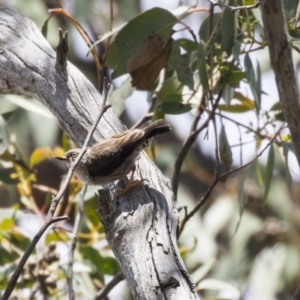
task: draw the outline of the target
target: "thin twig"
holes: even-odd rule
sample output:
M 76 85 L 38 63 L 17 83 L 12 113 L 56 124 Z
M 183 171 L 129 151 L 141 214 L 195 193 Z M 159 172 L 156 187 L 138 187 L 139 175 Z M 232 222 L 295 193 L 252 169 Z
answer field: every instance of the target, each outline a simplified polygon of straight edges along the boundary
M 57 4 L 61 7 L 59 8 L 49 9 L 48 12 L 52 14 L 62 14 L 68 19 L 69 19 L 74 26 L 82 37 L 86 43 L 89 49 L 93 44 L 93 40 L 91 39 L 86 31 L 80 23 L 72 17 L 62 5 L 60 0 L 56 0 Z M 104 84 L 103 70 L 103 66 L 101 64 L 100 60 L 99 60 L 97 51 L 95 47 L 94 46 L 91 50 L 96 66 L 97 75 L 98 83 L 97 87 L 100 93 L 102 89 Z
M 196 129 L 201 116 L 203 112 L 202 104 L 202 100 L 201 102 L 198 108 L 198 113 L 195 118 L 191 127 L 190 133 L 188 137 L 185 141 L 180 152 L 177 157 L 176 161 L 175 162 L 173 174 L 171 183 L 172 185 L 172 190 L 174 194 L 174 201 L 178 200 L 177 199 L 177 197 L 179 182 L 179 177 L 183 163 L 183 162 L 189 151 L 192 145 L 193 145 L 197 138 L 200 133 L 203 130 L 207 127 L 211 119 L 213 118 L 215 114 L 215 110 L 216 110 L 223 93 L 223 89 L 221 89 L 219 93 L 211 111 L 209 115 L 205 121 L 200 128 Z M 204 102 L 204 98 L 202 99 Z
M 52 199 L 51 203 L 45 222 L 41 228 L 38 232 L 34 237 L 28 247 L 24 253 L 13 274 L 3 295 L 2 300 L 7 300 L 10 296 L 15 286 L 23 268 L 26 262 L 43 234 L 50 225 L 56 222 L 69 219 L 67 216 L 57 217 L 53 218 L 56 209 L 58 204 L 65 192 L 67 188 L 76 167 L 79 162 L 87 150 L 88 149 L 88 145 L 97 126 L 101 118 L 105 112 L 110 106 L 105 104 L 110 90 L 111 85 L 107 84 L 104 88 L 103 95 L 103 100 L 100 111 L 93 125 L 89 131 L 82 148 L 81 151 L 74 162 L 70 167 L 64 183 L 62 187 L 56 196 Z
M 113 11 L 114 6 L 113 4 L 113 0 L 109 0 L 110 8 L 110 17 L 109 28 L 109 32 L 112 32 L 113 27 L 114 13 L 114 9 Z M 110 35 L 107 39 L 105 47 L 105 51 L 103 56 L 103 60 L 105 60 L 107 56 L 108 51 L 110 44 L 112 36 Z
M 297 288 L 294 294 L 291 299 L 292 300 L 299 300 L 300 298 L 300 283 L 297 287 Z
M 120 282 L 125 279 L 123 272 L 118 272 L 114 277 L 103 289 L 98 292 L 94 299 L 95 300 L 100 300 L 104 299 L 115 286 Z
M 260 5 L 259 1 L 252 5 L 236 6 L 230 6 L 220 2 L 213 0 L 208 0 L 212 5 L 217 6 L 224 7 L 231 10 L 231 11 L 244 10 L 256 8 Z
M 190 218 L 194 216 L 194 215 L 206 202 L 208 198 L 212 191 L 219 181 L 220 181 L 226 178 L 232 174 L 237 172 L 247 167 L 253 163 L 256 159 L 262 155 L 275 140 L 277 136 L 283 128 L 284 124 L 282 124 L 282 125 L 275 134 L 274 136 L 269 142 L 263 149 L 260 153 L 257 154 L 254 158 L 244 165 L 241 166 L 233 170 L 224 173 L 220 176 L 217 178 L 215 178 L 211 185 L 203 196 L 196 205 L 193 210 L 186 215 L 183 220 L 181 224 L 178 236 L 179 237 L 183 230 L 187 222 Z
M 73 268 L 74 252 L 76 247 L 77 241 L 77 237 L 81 221 L 84 211 L 84 197 L 87 189 L 87 185 L 85 184 L 84 184 L 81 191 L 80 196 L 79 203 L 78 212 L 76 216 L 73 229 L 72 236 L 69 247 L 68 256 L 68 267 L 67 278 L 68 288 L 69 298 L 70 300 L 74 300 L 75 299 L 75 295 L 73 285 Z
M 151 120 L 154 114 L 153 112 L 149 113 L 148 113 L 145 115 L 130 128 L 132 129 L 139 128 L 141 125 L 150 120 Z
M 215 178 L 218 177 L 219 173 L 219 145 L 217 129 L 216 120 L 214 117 L 212 120 L 213 124 L 215 140 L 215 159 L 216 163 L 215 170 Z
M 49 226 L 56 222 L 67 220 L 70 218 L 67 216 L 61 216 L 49 220 L 49 221 L 45 222 L 38 232 L 34 237 L 20 260 L 12 276 L 2 297 L 2 300 L 7 300 L 10 296 L 15 286 L 24 266 L 29 257 L 40 239 Z

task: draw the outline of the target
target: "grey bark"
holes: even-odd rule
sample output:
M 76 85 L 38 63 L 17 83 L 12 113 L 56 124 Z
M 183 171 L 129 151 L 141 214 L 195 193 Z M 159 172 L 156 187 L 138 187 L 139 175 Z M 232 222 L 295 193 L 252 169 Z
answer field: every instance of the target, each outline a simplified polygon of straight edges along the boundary
M 298 77 L 295 70 L 292 55 L 292 49 L 286 25 L 286 22 L 283 9 L 283 0 L 261 0 L 260 3 L 264 27 L 264 31 L 269 50 L 271 64 L 274 71 L 281 104 L 286 121 L 290 130 L 295 151 L 298 162 L 300 164 L 300 104 Z
M 148 186 L 140 186 L 135 188 L 121 198 L 116 198 L 116 192 L 124 182 L 113 185 L 99 193 L 99 209 L 100 217 L 104 225 L 107 239 L 113 251 L 121 266 L 135 299 L 198 299 L 193 283 L 185 268 L 180 256 L 177 245 L 176 233 L 178 224 L 178 215 L 169 181 L 143 153 L 137 164 L 137 177 L 150 180 Z M 56 117 L 61 127 L 79 147 L 83 144 L 86 135 L 96 116 L 102 100 L 101 96 L 95 88 L 78 69 L 68 62 L 67 71 L 63 72 L 56 67 L 56 54 L 42 35 L 34 23 L 18 13 L 8 8 L 0 7 L 0 93 L 17 94 L 25 95 L 40 100 Z M 110 108 L 101 120 L 95 133 L 93 143 L 125 129 Z

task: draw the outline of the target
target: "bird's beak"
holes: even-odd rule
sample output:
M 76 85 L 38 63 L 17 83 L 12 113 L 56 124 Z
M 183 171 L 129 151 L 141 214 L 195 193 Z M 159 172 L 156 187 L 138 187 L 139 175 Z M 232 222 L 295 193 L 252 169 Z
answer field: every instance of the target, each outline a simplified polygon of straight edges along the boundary
M 63 161 L 67 162 L 68 160 L 66 156 L 52 156 L 53 158 Z

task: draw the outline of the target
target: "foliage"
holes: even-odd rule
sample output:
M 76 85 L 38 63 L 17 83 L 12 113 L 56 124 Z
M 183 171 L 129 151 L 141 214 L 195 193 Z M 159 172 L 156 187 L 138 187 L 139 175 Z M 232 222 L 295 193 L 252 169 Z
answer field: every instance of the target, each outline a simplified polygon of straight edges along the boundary
M 205 134 L 215 147 L 213 162 L 215 169 L 213 173 L 205 167 L 210 158 L 199 157 L 200 153 L 192 149 L 177 172 L 185 174 L 178 196 L 178 201 L 184 208 L 180 218 L 185 218 L 211 186 L 215 187 L 203 201 L 206 207 L 189 219 L 179 239 L 181 253 L 203 299 L 238 299 L 242 294 L 251 295 L 253 299 L 284 299 L 291 296 L 297 284 L 300 261 L 297 248 L 299 220 L 299 209 L 296 205 L 299 183 L 292 179 L 288 158 L 293 158 L 290 135 L 284 124 L 284 116 L 279 102 L 270 104 L 269 90 L 263 81 L 267 63 L 258 57 L 265 55 L 266 46 L 259 9 L 244 9 L 233 11 L 228 7 L 210 10 L 197 7 L 182 7 L 181 13 L 169 11 L 162 8 L 151 8 L 138 15 L 131 15 L 128 21 L 116 12 L 117 25 L 110 23 L 111 30 L 104 34 L 103 22 L 90 11 L 102 36 L 99 41 L 105 50 L 101 60 L 102 68 L 111 68 L 113 80 L 126 73 L 131 76 L 112 93 L 111 102 L 116 112 L 120 115 L 125 111 L 125 99 L 137 90 L 147 91 L 149 96 L 149 113 L 153 119 L 175 115 L 179 124 L 185 115 L 194 118 L 189 137 L 195 132 L 201 136 Z M 36 125 L 36 114 L 49 119 L 49 112 L 31 100 L 20 98 L 1 96 L 0 135 L 0 196 L 5 208 L 0 211 L 0 289 L 4 289 L 8 279 L 33 235 L 22 228 L 29 218 L 34 218 L 34 227 L 38 227 L 60 182 L 57 175 L 60 171 L 56 164 L 56 181 L 42 182 L 36 170 L 47 173 L 43 167 L 55 155 L 60 155 L 71 147 L 69 139 L 64 135 L 57 138 L 57 126 L 49 125 L 47 132 L 50 139 L 45 143 Z M 94 188 L 89 188 L 85 196 L 84 220 L 80 228 L 73 267 L 76 297 L 91 300 L 96 292 L 105 285 L 105 276 L 118 274 L 119 266 L 105 240 L 102 226 L 95 208 Z M 31 256 L 20 278 L 15 294 L 21 299 L 40 293 L 47 297 L 60 298 L 65 297 L 67 265 L 63 253 L 67 250 L 71 237 L 69 224 L 60 224 L 49 230 L 41 244 Z M 174 164 L 181 150 L 181 144 L 171 145 L 166 143 L 155 148 L 157 163 L 171 178 Z M 67 203 L 62 203 L 58 214 L 76 215 L 82 184 L 73 178 L 69 188 Z M 291 19 L 296 15 L 297 1 L 285 1 L 288 29 L 293 39 L 294 49 L 300 32 Z M 256 156 L 248 163 L 242 158 L 249 141 L 255 144 Z M 186 17 L 201 13 L 194 31 L 185 23 Z M 87 12 L 93 5 L 89 4 L 81 17 L 79 10 L 74 10 L 74 18 L 79 21 L 90 16 Z M 254 1 L 228 1 L 230 6 L 253 5 Z M 29 147 L 23 147 L 30 132 L 38 139 Z M 268 151 L 264 165 L 257 158 Z M 233 146 L 233 135 L 237 133 L 239 142 Z M 184 39 L 175 34 L 184 30 Z M 17 125 L 17 119 L 26 121 Z M 191 181 L 196 181 L 196 188 L 192 186 Z M 231 133 L 232 123 L 236 130 Z

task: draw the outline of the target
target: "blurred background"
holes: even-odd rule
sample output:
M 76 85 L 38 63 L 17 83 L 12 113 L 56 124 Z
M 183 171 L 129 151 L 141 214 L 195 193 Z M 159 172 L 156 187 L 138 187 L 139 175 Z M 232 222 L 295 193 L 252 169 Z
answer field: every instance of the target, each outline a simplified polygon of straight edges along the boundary
M 269 149 L 244 170 L 242 174 L 236 173 L 217 184 L 203 207 L 187 224 L 179 239 L 179 247 L 185 263 L 203 299 L 254 299 L 259 300 L 290 299 L 300 280 L 299 232 L 300 220 L 299 197 L 299 168 L 293 152 L 287 128 L 282 131 L 282 139 L 287 141 L 285 146 L 276 144 L 273 153 L 274 169 L 268 173 Z M 13 268 L 15 262 L 43 221 L 53 194 L 58 190 L 66 173 L 66 167 L 50 157 L 75 146 L 60 129 L 54 115 L 36 100 L 14 95 L 0 95 L 0 113 L 6 121 L 11 141 L 10 147 L 0 158 L 0 290 L 5 288 L 7 276 Z M 268 48 L 263 48 L 249 53 L 254 66 L 259 65 L 262 73 L 261 88 L 263 92 L 261 101 L 262 117 L 258 118 L 254 109 L 242 113 L 222 112 L 226 118 L 216 120 L 218 131 L 224 126 L 232 154 L 233 168 L 239 167 L 254 158 L 267 144 L 284 121 L 275 116 L 278 111 L 272 108 L 279 101 L 275 82 L 268 57 Z M 95 188 L 90 187 L 87 192 L 85 218 L 79 236 L 79 245 L 74 266 L 77 299 L 93 299 L 93 295 L 120 270 L 107 244 L 95 208 L 97 204 L 94 196 Z M 201 198 L 213 182 L 216 166 L 214 128 L 211 126 L 200 134 L 185 160 L 180 177 L 178 200 L 181 218 L 185 217 L 183 207 L 190 211 Z M 67 243 L 76 211 L 81 183 L 74 178 L 59 211 L 72 217 L 70 222 L 48 233 L 34 255 L 40 259 L 53 255 L 54 259 L 44 263 L 44 268 L 52 280 L 46 288 L 49 299 L 66 299 L 64 293 Z M 172 125 L 172 133 L 157 139 L 147 152 L 167 178 L 172 178 L 174 164 L 195 118 L 195 111 L 191 110 L 183 114 L 165 114 L 166 121 Z M 73 25 L 62 15 L 58 14 L 48 22 L 47 39 L 54 49 L 58 41 L 58 28 L 69 32 L 69 47 L 68 60 L 73 64 L 96 86 L 97 78 L 95 63 L 91 55 L 87 56 L 88 47 Z M 129 129 L 148 112 L 150 92 L 138 91 L 130 86 L 127 73 L 113 80 L 115 91 L 121 91 L 112 97 L 111 102 L 114 111 Z M 67 0 L 60 3 L 84 28 L 94 41 L 109 31 L 110 17 L 110 2 L 98 0 Z M 173 12 L 193 6 L 209 9 L 209 1 L 186 1 L 164 0 L 157 1 L 119 0 L 113 2 L 113 29 L 134 18 L 140 13 L 156 6 Z M 34 21 L 40 29 L 49 16 L 48 10 L 59 6 L 56 1 L 48 0 L 0 0 L 0 4 L 15 9 Z M 38 290 L 32 293 L 35 281 L 30 272 L 30 265 L 35 263 L 32 257 L 16 291 L 17 299 L 42 298 L 42 293 Z M 208 16 L 208 11 L 200 11 L 187 15 L 182 21 L 198 35 L 201 24 Z M 132 299 L 126 283 L 122 282 L 109 295 L 109 299 Z M 261 39 L 262 28 L 259 9 L 255 9 L 252 16 L 258 21 L 253 34 Z M 248 82 L 240 82 L 239 91 L 251 99 L 252 92 Z M 191 39 L 190 33 L 185 29 L 172 34 L 174 39 Z M 284 1 L 288 12 L 296 12 L 297 1 Z M 105 44 L 96 45 L 100 58 L 105 50 Z M 263 127 L 264 138 L 258 137 L 254 130 Z M 271 177 L 270 188 L 265 198 L 265 183 Z M 112 71 L 106 68 L 105 73 L 110 79 Z M 243 196 L 238 192 L 241 188 L 240 179 L 243 183 Z M 299 60 L 298 52 L 295 56 L 295 65 Z M 224 164 L 220 164 L 220 170 L 226 171 Z M 178 30 L 183 28 L 178 24 L 173 29 Z M 239 59 L 243 68 L 244 56 Z M 128 88 L 120 90 L 127 83 Z M 222 11 L 215 7 L 215 12 Z M 244 1 L 247 5 L 253 2 Z

